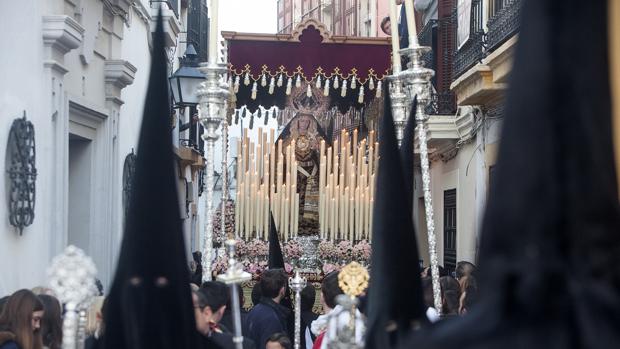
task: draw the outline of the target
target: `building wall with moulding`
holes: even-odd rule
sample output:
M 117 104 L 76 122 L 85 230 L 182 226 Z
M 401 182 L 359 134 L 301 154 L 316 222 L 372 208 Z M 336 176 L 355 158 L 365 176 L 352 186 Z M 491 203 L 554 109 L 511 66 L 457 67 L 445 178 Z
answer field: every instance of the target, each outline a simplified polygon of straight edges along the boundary
M 23 0 L 7 2 L 0 17 L 0 28 L 4 34 L 0 39 L 2 46 L 12 48 L 3 53 L 5 63 L 0 82 L 0 131 L 0 154 L 5 154 L 9 129 L 13 120 L 25 112 L 35 128 L 37 180 L 34 223 L 24 229 L 22 236 L 9 224 L 6 187 L 0 187 L 0 297 L 20 289 L 47 284 L 46 269 L 53 257 L 61 252 L 69 244 L 76 244 L 94 259 L 105 288 L 109 289 L 122 236 L 123 161 L 133 148 L 136 152 L 149 71 L 152 19 L 156 10 L 150 9 L 148 1 L 55 0 L 51 1 Z M 170 30 L 181 25 L 177 18 L 168 23 L 169 46 L 176 47 L 180 30 Z M 5 176 L 5 163 L 0 161 L 0 172 Z M 171 57 L 179 53 L 170 49 Z

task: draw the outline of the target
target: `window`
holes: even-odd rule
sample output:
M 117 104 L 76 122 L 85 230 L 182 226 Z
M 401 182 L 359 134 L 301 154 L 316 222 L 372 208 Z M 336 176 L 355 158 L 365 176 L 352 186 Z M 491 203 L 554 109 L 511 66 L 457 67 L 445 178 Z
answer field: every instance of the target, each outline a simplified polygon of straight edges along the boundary
M 453 272 L 456 266 L 457 222 L 457 212 L 456 189 L 452 189 L 444 191 L 444 258 L 443 267 L 449 272 Z
M 193 44 L 200 60 L 204 62 L 207 61 L 208 49 L 208 9 L 206 3 L 200 0 L 191 0 L 188 7 L 187 42 Z

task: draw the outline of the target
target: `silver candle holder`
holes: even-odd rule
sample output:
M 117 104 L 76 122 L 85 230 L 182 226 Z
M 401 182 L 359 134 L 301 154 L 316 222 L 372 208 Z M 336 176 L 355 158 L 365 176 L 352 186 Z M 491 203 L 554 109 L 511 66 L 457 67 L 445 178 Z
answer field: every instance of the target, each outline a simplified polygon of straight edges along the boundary
M 95 279 L 97 271 L 93 260 L 80 249 L 70 244 L 63 253 L 53 258 L 52 262 L 47 271 L 50 289 L 56 294 L 59 299 L 65 306 L 65 314 L 63 318 L 63 338 L 62 349 L 79 349 L 84 348 L 85 334 L 85 312 L 93 298 L 97 293 L 97 288 L 95 283 Z
M 302 290 L 306 287 L 307 282 L 306 278 L 301 277 L 298 270 L 297 272 L 296 270 L 294 278 L 289 278 L 289 286 L 295 293 L 295 302 L 294 306 L 295 316 L 294 341 L 294 348 L 299 349 L 301 341 L 301 303 L 300 294 Z
M 199 108 L 199 119 L 204 128 L 204 133 L 202 137 L 205 142 L 206 154 L 205 153 L 206 163 L 206 197 L 205 214 L 206 226 L 201 237 L 203 245 L 202 262 L 204 270 L 203 275 L 203 281 L 210 281 L 212 277 L 212 272 L 211 265 L 213 249 L 212 245 L 213 235 L 213 197 L 214 175 L 214 146 L 218 138 L 217 131 L 221 122 L 225 119 L 227 110 L 227 102 L 229 94 L 228 88 L 226 80 L 227 68 L 225 64 L 221 63 L 208 63 L 200 65 L 199 70 L 205 74 L 206 78 L 196 93 L 200 97 Z
M 237 349 L 243 349 L 243 340 L 241 320 L 241 308 L 239 300 L 239 291 L 236 285 L 251 280 L 252 276 L 243 270 L 241 263 L 236 260 L 235 255 L 235 249 L 236 241 L 232 239 L 225 241 L 228 257 L 228 268 L 226 272 L 217 276 L 217 280 L 225 283 L 230 286 L 231 290 L 232 309 L 234 333 L 233 340 Z
M 427 122 L 429 117 L 426 113 L 425 109 L 431 99 L 432 84 L 431 81 L 435 73 L 433 70 L 425 67 L 422 58 L 425 54 L 431 51 L 430 47 L 416 45 L 400 50 L 401 54 L 409 57 L 408 69 L 400 73 L 408 99 L 405 111 L 408 116 L 410 107 L 409 103 L 417 96 L 416 118 L 422 177 L 428 240 L 434 305 L 437 311 L 441 314 L 441 295 L 439 279 L 438 261 L 436 247 L 436 237 L 434 229 L 434 214 L 432 200 L 431 189 L 430 166 L 428 154 L 427 133 Z

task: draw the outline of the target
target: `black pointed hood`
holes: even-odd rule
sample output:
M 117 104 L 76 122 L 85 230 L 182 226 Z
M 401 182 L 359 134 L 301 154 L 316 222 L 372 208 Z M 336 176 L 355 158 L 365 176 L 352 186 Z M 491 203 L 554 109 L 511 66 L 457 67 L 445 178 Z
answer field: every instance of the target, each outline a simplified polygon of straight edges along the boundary
M 415 96 L 411 107 L 410 114 L 405 127 L 403 138 L 400 148 L 400 153 L 403 170 L 404 186 L 407 196 L 410 200 L 413 200 L 414 167 L 414 145 L 416 124 L 417 96 Z
M 165 54 L 162 19 L 160 15 L 157 19 L 157 28 L 153 38 L 152 62 L 137 155 L 135 176 L 117 269 L 106 306 L 104 347 L 111 349 L 196 349 L 196 332 L 182 228 L 180 214 L 171 136 L 167 75 L 167 60 Z
M 279 240 L 277 229 L 273 218 L 273 214 L 270 212 L 270 216 L 269 241 L 268 269 L 275 269 L 280 268 L 285 269 L 284 260 Z
M 376 183 L 374 218 L 372 234 L 372 262 L 370 286 L 368 302 L 368 328 L 366 336 L 366 348 L 389 348 L 396 342 L 414 325 L 425 322 L 425 309 L 421 289 L 418 252 L 412 218 L 411 202 L 402 193 L 404 183 L 403 172 L 398 145 L 396 139 L 390 98 L 386 91 L 384 114 L 381 122 L 378 172 Z M 397 330 L 390 332 L 386 329 L 397 324 Z
M 620 214 L 612 145 L 607 42 L 607 1 L 594 1 L 585 6 L 581 1 L 534 0 L 523 2 L 523 17 L 508 94 L 505 118 L 495 177 L 489 195 L 479 251 L 480 302 L 465 318 L 442 324 L 432 331 L 414 336 L 404 347 L 459 349 L 480 348 L 546 348 L 616 348 L 620 342 Z

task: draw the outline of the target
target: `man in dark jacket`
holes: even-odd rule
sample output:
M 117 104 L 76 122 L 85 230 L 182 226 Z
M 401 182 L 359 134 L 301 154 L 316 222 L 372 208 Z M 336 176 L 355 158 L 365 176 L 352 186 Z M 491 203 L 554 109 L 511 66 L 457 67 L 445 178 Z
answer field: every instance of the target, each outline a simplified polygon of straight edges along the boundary
M 275 269 L 264 272 L 260 281 L 261 285 L 262 297 L 259 304 L 254 307 L 250 312 L 247 319 L 249 331 L 248 335 L 256 344 L 258 349 L 265 349 L 268 338 L 275 333 L 288 333 L 287 318 L 291 311 L 279 304 L 285 295 L 287 278 L 282 269 Z

